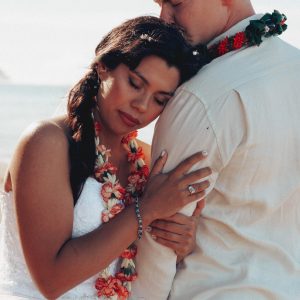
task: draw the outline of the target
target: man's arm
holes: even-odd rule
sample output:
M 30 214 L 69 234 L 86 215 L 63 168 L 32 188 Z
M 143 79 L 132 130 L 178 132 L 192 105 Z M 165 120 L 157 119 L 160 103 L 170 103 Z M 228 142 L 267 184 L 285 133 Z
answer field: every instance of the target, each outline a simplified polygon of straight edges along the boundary
M 168 105 L 157 123 L 152 146 L 152 159 L 154 162 L 164 148 L 168 153 L 168 159 L 163 171 L 167 172 L 173 168 L 181 161 L 197 151 L 204 150 L 208 151 L 208 158 L 194 166 L 190 171 L 207 166 L 211 167 L 213 173 L 209 178 L 210 182 L 210 186 L 207 193 L 213 189 L 219 173 L 229 160 L 242 138 L 244 130 L 242 123 L 242 108 L 240 102 L 239 95 L 233 91 L 216 100 L 213 108 L 207 107 L 206 103 L 192 94 L 180 88 L 175 97 Z M 137 258 L 137 270 L 139 274 L 139 278 L 133 286 L 133 295 L 147 299 L 154 299 L 161 300 L 166 299 L 170 291 L 173 279 L 176 273 L 176 256 L 174 252 L 152 240 L 150 236 L 146 233 L 144 237 L 139 244 L 139 252 Z M 197 203 L 192 203 L 184 208 L 181 212 L 187 215 L 192 215 Z M 233 110 L 238 108 L 239 112 L 236 117 Z M 236 131 L 231 130 L 236 127 Z

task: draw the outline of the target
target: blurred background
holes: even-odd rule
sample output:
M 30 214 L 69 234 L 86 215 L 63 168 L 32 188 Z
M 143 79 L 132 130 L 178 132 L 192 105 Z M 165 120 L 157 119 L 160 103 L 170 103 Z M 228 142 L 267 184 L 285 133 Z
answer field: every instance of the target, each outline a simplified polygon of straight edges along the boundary
M 151 0 L 45 0 L 0 0 L 0 181 L 4 171 L 22 131 L 33 121 L 49 117 L 55 113 L 57 107 L 62 106 L 63 100 L 68 90 L 85 72 L 94 55 L 94 49 L 102 37 L 112 28 L 127 19 L 144 14 L 159 16 L 159 7 Z M 257 12 L 271 12 L 276 8 L 287 15 L 289 28 L 281 37 L 300 49 L 300 36 L 298 32 L 300 25 L 300 0 L 252 0 Z M 140 137 L 151 144 L 153 124 L 140 132 Z

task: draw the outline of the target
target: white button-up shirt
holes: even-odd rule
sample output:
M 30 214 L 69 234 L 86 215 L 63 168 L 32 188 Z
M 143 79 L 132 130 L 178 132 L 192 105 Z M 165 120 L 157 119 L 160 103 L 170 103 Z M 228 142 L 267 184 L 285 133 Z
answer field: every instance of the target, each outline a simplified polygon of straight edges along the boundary
M 214 171 L 210 179 L 211 186 L 197 232 L 197 248 L 175 270 L 176 258 L 172 251 L 152 241 L 148 235 L 141 241 L 137 262 L 137 266 L 140 277 L 134 287 L 134 296 L 149 300 L 166 299 L 171 289 L 170 300 L 239 299 L 288 299 L 300 299 L 300 51 L 276 37 L 267 38 L 259 47 L 252 47 L 232 52 L 216 59 L 206 66 L 192 79 L 180 87 L 158 121 L 153 142 L 153 161 L 157 158 L 162 150 L 167 149 L 169 156 L 165 171 L 172 169 L 183 159 L 200 150 L 207 150 L 210 156 L 196 167 L 210 166 Z M 236 25 L 213 42 L 241 31 L 249 24 L 250 17 Z M 183 211 L 189 215 L 193 209 L 191 205 Z

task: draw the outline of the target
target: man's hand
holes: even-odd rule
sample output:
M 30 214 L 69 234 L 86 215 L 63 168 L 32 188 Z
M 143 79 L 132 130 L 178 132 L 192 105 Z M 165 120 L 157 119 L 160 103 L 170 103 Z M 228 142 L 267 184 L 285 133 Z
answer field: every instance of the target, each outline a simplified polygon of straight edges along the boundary
M 153 239 L 160 244 L 173 249 L 177 256 L 177 263 L 179 262 L 193 251 L 196 245 L 196 235 L 198 220 L 205 205 L 205 201 L 204 199 L 198 202 L 192 216 L 188 217 L 180 213 L 178 213 L 168 218 L 154 221 L 148 229 Z

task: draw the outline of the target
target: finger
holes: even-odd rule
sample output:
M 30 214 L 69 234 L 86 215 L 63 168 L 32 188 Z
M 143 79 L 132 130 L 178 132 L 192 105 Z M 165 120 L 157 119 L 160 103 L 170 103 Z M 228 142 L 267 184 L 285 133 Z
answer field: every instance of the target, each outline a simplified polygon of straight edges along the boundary
M 151 233 L 150 233 L 153 239 L 157 240 L 158 238 L 165 239 L 165 240 L 174 242 L 181 243 L 183 244 L 186 239 L 186 238 L 184 235 L 173 233 L 155 228 L 152 228 Z
M 190 196 L 192 194 L 201 192 L 206 190 L 210 185 L 209 181 L 204 181 L 202 182 L 189 185 L 185 187 L 185 194 L 186 192 L 187 196 Z M 193 187 L 194 189 L 194 191 L 192 192 L 189 190 L 189 186 Z
M 150 178 L 151 177 L 158 174 L 162 173 L 163 168 L 167 160 L 167 152 L 164 150 L 163 150 L 160 155 L 158 159 L 155 162 L 153 166 L 152 170 L 150 174 Z
M 188 226 L 192 227 L 191 221 L 190 220 L 186 221 L 189 222 L 188 225 L 184 224 L 185 225 L 176 223 L 160 220 L 156 221 L 151 224 L 151 231 L 153 234 L 154 230 L 158 230 L 166 232 L 173 233 L 181 235 L 181 234 L 185 234 L 186 230 L 187 225 Z
M 196 207 L 192 215 L 193 216 L 195 217 L 199 217 L 201 215 L 203 208 L 204 210 L 205 204 L 205 199 L 203 199 L 198 202 Z
M 176 177 L 177 178 L 182 176 L 182 174 L 184 174 L 188 172 L 193 165 L 202 160 L 206 158 L 208 154 L 206 151 L 201 151 L 203 152 L 198 152 L 192 155 L 183 161 L 172 171 L 171 170 L 171 175 Z
M 181 213 L 177 213 L 173 215 L 173 216 L 159 220 L 156 221 L 160 221 L 171 222 L 183 225 L 189 225 L 191 221 L 190 222 L 190 217 L 185 215 Z M 154 224 L 156 222 L 155 220 Z
M 206 195 L 205 191 L 203 191 L 198 193 L 192 194 L 184 199 L 184 201 L 183 201 L 185 205 L 196 201 L 198 200 L 198 201 L 203 199 Z
M 169 241 L 162 238 L 158 238 L 157 237 L 156 242 L 169 248 L 173 250 L 175 253 L 177 255 L 185 257 L 187 255 L 192 252 L 193 249 L 186 245 L 188 244 L 182 244 L 175 242 Z
M 157 238 L 155 241 L 158 243 L 171 249 L 174 250 L 175 254 L 178 250 L 178 243 L 166 240 L 161 238 Z
M 181 185 L 186 186 L 191 183 L 198 181 L 203 178 L 207 177 L 213 173 L 209 167 L 205 167 L 192 172 L 188 174 L 187 174 L 180 179 L 180 184 L 183 184 Z

